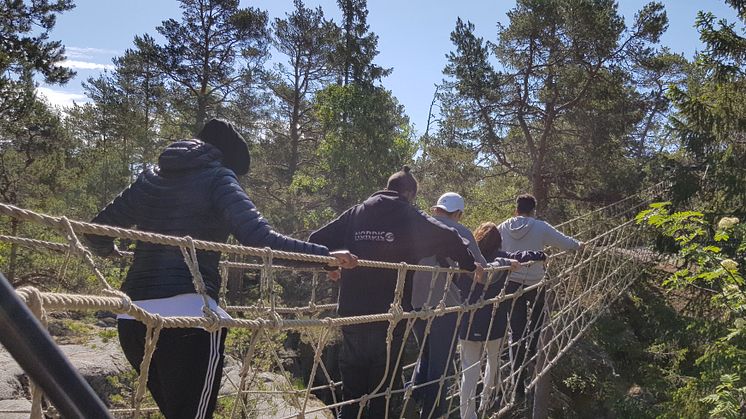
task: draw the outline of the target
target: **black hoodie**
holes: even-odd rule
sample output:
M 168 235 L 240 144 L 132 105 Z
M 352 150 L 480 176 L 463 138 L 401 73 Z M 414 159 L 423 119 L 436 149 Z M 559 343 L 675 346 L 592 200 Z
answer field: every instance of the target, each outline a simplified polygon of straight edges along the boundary
M 198 140 L 184 140 L 169 145 L 159 158 L 159 167 L 143 171 L 137 179 L 94 218 L 92 222 L 125 228 L 135 226 L 140 230 L 175 236 L 190 236 L 195 239 L 224 243 L 231 233 L 243 246 L 264 247 L 293 252 L 328 255 L 328 248 L 287 237 L 275 232 L 257 210 L 239 183 L 234 172 L 224 166 L 222 162 L 223 155 L 216 147 Z M 121 289 L 134 300 L 165 298 L 195 292 L 191 275 L 179 248 L 137 241 L 134 258 Z M 221 253 L 197 250 L 197 255 L 200 269 L 209 295 L 217 300 L 220 283 L 218 265 Z M 89 234 L 87 238 L 93 251 L 100 255 L 108 255 L 113 249 L 113 239 Z
M 375 193 L 362 203 L 351 208 L 327 225 L 311 234 L 308 241 L 326 246 L 331 250 L 346 249 L 363 259 L 399 263 L 415 264 L 424 257 L 434 255 L 451 258 L 457 262 L 462 269 L 475 270 L 474 260 L 467 247 L 468 243 L 453 229 L 418 210 L 396 192 L 387 190 Z M 338 302 L 338 315 L 349 316 L 386 313 L 393 302 L 398 271 L 390 269 L 358 267 L 351 270 L 342 270 Z M 412 271 L 408 271 L 402 302 L 403 310 L 411 310 Z

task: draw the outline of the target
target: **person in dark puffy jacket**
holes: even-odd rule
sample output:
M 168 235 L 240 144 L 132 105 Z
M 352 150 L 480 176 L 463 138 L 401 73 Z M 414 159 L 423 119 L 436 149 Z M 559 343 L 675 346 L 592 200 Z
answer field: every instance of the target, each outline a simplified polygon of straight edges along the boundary
M 507 347 L 506 343 L 502 341 L 505 336 L 514 299 L 502 301 L 493 313 L 494 305 L 487 305 L 465 315 L 460 325 L 460 339 L 462 374 L 462 381 L 460 389 L 460 411 L 462 419 L 472 419 L 477 417 L 475 403 L 477 384 L 480 374 L 481 359 L 484 351 L 487 359 L 480 405 L 480 410 L 488 409 L 492 398 L 494 382 L 499 367 L 500 355 L 503 347 Z M 502 237 L 496 225 L 490 221 L 480 225 L 474 232 L 475 241 L 491 267 L 510 265 L 515 262 L 544 261 L 547 257 L 543 251 L 528 251 L 506 252 L 502 250 Z M 503 289 L 507 295 L 516 292 L 521 285 L 507 280 L 511 271 L 496 271 L 483 285 L 466 278 L 458 279 L 462 297 L 468 304 L 472 304 L 497 297 Z
M 231 233 L 242 245 L 318 255 L 331 255 L 327 247 L 294 239 L 275 232 L 257 210 L 236 178 L 249 172 L 250 160 L 247 144 L 230 123 L 215 119 L 208 122 L 195 139 L 179 141 L 168 146 L 159 157 L 158 166 L 143 171 L 138 178 L 95 217 L 93 223 L 128 228 L 136 225 L 139 230 L 175 236 L 190 236 L 195 239 L 224 243 Z M 221 380 L 226 329 L 210 332 L 200 328 L 172 328 L 162 330 L 150 365 L 148 387 L 165 418 L 204 418 L 212 416 Z M 179 316 L 202 316 L 203 299 L 195 290 L 192 277 L 179 248 L 137 241 L 133 260 L 121 289 L 139 306 L 151 313 L 166 317 Z M 128 360 L 138 372 L 144 355 L 146 326 L 126 315 L 120 315 L 118 321 L 120 343 Z M 216 303 L 220 286 L 219 266 L 220 252 L 197 250 L 198 266 L 205 284 L 210 308 L 221 318 L 230 317 Z M 95 253 L 105 256 L 117 251 L 112 238 L 93 235 L 86 235 L 89 246 Z M 355 266 L 356 258 L 345 251 L 332 253 L 344 269 Z

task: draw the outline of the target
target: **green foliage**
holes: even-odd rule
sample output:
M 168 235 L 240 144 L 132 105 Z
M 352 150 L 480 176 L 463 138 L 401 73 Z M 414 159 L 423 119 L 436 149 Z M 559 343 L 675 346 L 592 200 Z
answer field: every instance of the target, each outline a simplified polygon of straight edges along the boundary
M 56 15 L 74 7 L 72 0 L 35 0 L 31 2 L 18 0 L 16 1 L 5 1 L 0 8 L 0 78 L 0 119 L 18 121 L 29 106 L 33 106 L 35 101 L 33 77 L 36 73 L 41 73 L 46 83 L 55 84 L 64 84 L 76 74 L 68 68 L 58 64 L 64 60 L 64 48 L 60 41 L 49 41 L 49 34 L 56 22 Z
M 129 407 L 130 404 L 128 399 L 133 398 L 138 377 L 138 374 L 132 368 L 118 375 L 110 376 L 106 378 L 107 383 L 114 389 L 109 397 L 109 401 L 112 406 L 123 407 Z
M 746 176 L 746 170 L 742 163 L 746 157 L 746 105 L 744 59 L 746 55 L 746 37 L 743 24 L 746 20 L 743 0 L 735 0 L 727 2 L 739 12 L 740 24 L 734 24 L 717 18 L 710 12 L 699 12 L 695 23 L 704 46 L 698 53 L 683 85 L 673 87 L 668 95 L 677 109 L 671 123 L 673 132 L 685 148 L 686 154 L 678 163 L 677 170 L 682 173 L 690 172 L 693 177 L 706 178 L 705 182 L 679 186 L 683 193 L 678 197 L 681 201 L 697 195 L 704 207 L 716 212 L 743 214 L 743 209 L 746 204 L 746 191 L 743 187 Z M 676 176 L 675 183 L 684 184 L 689 176 Z
M 287 332 L 255 331 L 238 328 L 229 329 L 226 339 L 226 354 L 240 360 L 244 359 L 249 352 L 253 355 L 250 359 L 252 368 L 262 371 L 272 371 L 279 372 L 279 366 L 276 361 L 276 349 L 282 346 L 287 337 Z M 260 335 L 255 336 L 256 332 Z
M 444 86 L 458 101 L 449 100 L 445 116 L 455 116 L 470 126 L 472 135 L 462 143 L 491 158 L 491 163 L 504 171 L 526 179 L 538 201 L 538 213 L 546 218 L 550 195 L 580 200 L 614 200 L 641 183 L 645 158 L 650 155 L 651 140 L 662 126 L 661 117 L 669 109 L 663 93 L 668 80 L 674 80 L 683 60 L 665 50 L 657 51 L 654 46 L 667 26 L 667 18 L 661 3 L 649 3 L 637 15 L 628 29 L 614 1 L 568 0 L 536 1 L 519 1 L 508 14 L 510 21 L 507 26 L 498 25 L 498 41 L 492 42 L 476 37 L 474 24 L 458 19 L 451 37 L 456 49 L 449 54 L 445 73 L 453 78 Z M 460 112 L 450 112 L 453 106 Z
M 443 192 L 452 191 L 460 194 L 465 198 L 466 208 L 462 223 L 474 229 L 484 221 L 491 220 L 496 222 L 506 218 L 513 212 L 515 196 L 526 191 L 529 183 L 524 178 L 503 170 L 498 161 L 489 153 L 483 152 L 481 145 L 473 140 L 479 135 L 469 119 L 467 110 L 458 96 L 449 91 L 438 88 L 433 101 L 440 104 L 441 117 L 438 123 L 438 130 L 432 134 L 428 130 L 419 140 L 419 154 L 416 158 L 414 169 L 419 182 L 418 203 L 421 208 L 430 208 Z
M 118 334 L 116 329 L 110 328 L 112 329 L 104 329 L 99 331 L 98 333 L 98 337 L 103 341 L 101 342 L 106 343 L 113 339 L 117 338 Z
M 6 203 L 21 204 L 42 200 L 59 185 L 59 172 L 65 165 L 65 153 L 70 145 L 69 138 L 62 125 L 60 113 L 48 108 L 46 104 L 37 100 L 22 113 L 22 122 L 4 119 L 0 121 L 0 137 L 4 139 L 0 143 L 0 196 Z
M 643 211 L 636 216 L 637 223 L 644 222 L 658 230 L 665 236 L 673 238 L 679 249 L 678 256 L 684 260 L 684 267 L 680 269 L 670 278 L 664 281 L 664 285 L 683 286 L 701 281 L 708 284 L 722 282 L 727 285 L 732 284 L 738 286 L 743 285 L 743 279 L 739 273 L 737 263 L 723 254 L 723 249 L 715 244 L 726 242 L 731 240 L 738 241 L 744 234 L 745 229 L 739 224 L 725 228 L 718 228 L 712 237 L 702 213 L 694 211 L 682 211 L 671 214 L 668 209 L 670 202 L 652 204 L 650 209 Z M 741 255 L 729 255 L 738 259 Z
M 678 270 L 669 278 L 662 282 L 664 286 L 706 291 L 710 296 L 708 300 L 713 316 L 707 319 L 711 324 L 702 329 L 690 328 L 703 342 L 701 347 L 691 349 L 701 350 L 695 362 L 695 376 L 683 386 L 676 390 L 673 397 L 674 405 L 681 403 L 681 408 L 672 409 L 671 416 L 709 410 L 710 417 L 742 417 L 746 412 L 746 383 L 741 379 L 746 371 L 746 288 L 743 277 L 744 247 L 746 240 L 746 228 L 736 217 L 724 217 L 713 227 L 704 221 L 703 214 L 695 211 L 669 212 L 670 203 L 657 203 L 637 216 L 638 223 L 645 223 L 662 235 L 673 239 L 677 246 Z
M 332 207 L 339 212 L 367 197 L 371 192 L 381 188 L 390 174 L 400 169 L 403 164 L 409 163 L 413 150 L 410 127 L 401 107 L 391 93 L 383 89 L 374 88 L 370 89 L 355 85 L 341 86 L 332 85 L 317 94 L 316 113 L 324 134 L 317 152 L 320 158 L 320 167 L 324 174 L 327 191 L 334 200 Z
M 109 405 L 116 408 L 133 408 L 134 402 L 139 375 L 134 369 L 128 369 L 120 374 L 106 377 L 106 380 L 111 389 L 109 393 Z M 152 397 L 149 391 L 146 391 L 142 406 L 155 406 L 155 402 Z M 159 412 L 151 412 L 146 416 L 150 419 L 156 419 L 163 418 L 163 415 Z
M 716 388 L 715 393 L 709 395 L 701 399 L 706 404 L 713 406 L 710 412 L 710 416 L 715 418 L 736 419 L 743 417 L 743 405 L 746 400 L 746 386 L 737 387 L 741 381 L 739 376 L 735 374 L 725 374 L 721 376 L 721 382 Z

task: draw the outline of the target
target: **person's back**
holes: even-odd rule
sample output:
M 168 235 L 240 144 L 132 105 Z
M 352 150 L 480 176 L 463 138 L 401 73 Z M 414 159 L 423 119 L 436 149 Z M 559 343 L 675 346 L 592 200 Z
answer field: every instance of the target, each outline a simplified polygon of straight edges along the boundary
M 447 390 L 449 386 L 447 381 L 441 383 L 437 381 L 448 374 L 458 341 L 458 322 L 460 317 L 458 313 L 449 313 L 430 319 L 417 319 L 413 327 L 414 334 L 421 348 L 412 382 L 414 387 L 413 396 L 422 403 L 421 418 L 440 417 L 447 412 Z M 456 306 L 462 303 L 461 292 L 456 283 L 460 276 L 459 274 L 434 273 L 425 271 L 416 271 L 413 278 L 412 306 L 419 311 L 425 307 L 436 308 L 441 302 L 447 306 Z M 487 264 L 471 232 L 459 222 L 465 211 L 465 201 L 458 193 L 448 192 L 440 196 L 435 205 L 431 208 L 434 219 L 446 226 L 452 228 L 468 243 L 468 247 L 476 262 L 482 267 Z M 427 266 L 460 267 L 452 259 L 433 254 L 419 260 L 418 264 Z M 462 274 L 470 283 L 475 279 L 473 274 Z M 418 238 L 424 241 L 425 237 Z
M 242 244 L 274 248 L 287 251 L 327 255 L 327 249 L 275 233 L 243 192 L 233 171 L 223 165 L 221 151 L 211 144 L 195 139 L 175 142 L 166 148 L 160 157 L 158 166 L 147 170 L 109 206 L 93 219 L 94 223 L 122 226 L 136 225 L 140 230 L 175 236 L 189 236 L 195 239 L 223 243 L 232 232 Z M 144 242 L 137 242 L 131 267 L 128 271 L 122 290 L 135 300 L 159 298 L 194 292 L 192 277 L 179 248 Z M 199 266 L 209 295 L 216 300 L 220 283 L 218 268 L 220 253 L 197 250 Z M 89 236 L 97 253 L 105 253 L 112 240 Z
M 504 300 L 497 304 L 486 305 L 465 314 L 465 321 L 461 322 L 460 337 L 462 376 L 460 391 L 460 411 L 462 419 L 476 418 L 477 385 L 480 375 L 480 365 L 486 357 L 480 407 L 483 411 L 489 408 L 495 392 L 494 382 L 499 368 L 503 346 L 503 339 L 508 329 L 508 319 L 513 306 L 513 300 Z M 496 225 L 490 221 L 480 225 L 473 233 L 480 249 L 490 263 L 488 267 L 509 266 L 513 269 L 519 268 L 519 262 L 543 260 L 545 256 L 542 252 L 526 251 L 508 253 L 501 250 L 502 239 Z M 486 281 L 487 285 L 473 284 L 468 281 L 461 281 L 463 298 L 471 305 L 495 298 L 501 293 L 509 294 L 521 285 L 506 280 L 510 271 L 503 270 L 492 273 Z
M 448 281 L 448 276 L 444 273 L 434 275 L 430 272 L 419 271 L 414 273 L 413 280 L 412 305 L 416 310 L 425 306 L 436 307 L 442 299 L 447 307 L 462 304 L 461 292 L 457 284 L 457 276 Z M 459 222 L 463 214 L 464 208 L 464 199 L 459 195 L 451 191 L 442 195 L 432 210 L 434 219 L 448 227 L 452 228 L 468 243 L 468 247 L 476 262 L 482 266 L 486 266 L 487 262 L 480 251 L 470 230 Z M 458 266 L 452 259 L 439 257 L 435 255 L 428 255 L 418 261 L 419 265 L 431 266 L 454 267 Z
M 360 204 L 349 209 L 330 223 L 310 235 L 309 240 L 332 249 L 346 248 L 361 258 L 388 262 L 414 264 L 427 255 L 438 255 L 455 259 L 464 270 L 475 270 L 476 266 L 465 242 L 456 231 L 429 217 L 411 205 L 417 193 L 417 183 L 407 166 L 389 178 L 386 190 L 377 192 Z M 386 416 L 386 409 L 395 411 L 399 406 L 380 394 L 387 389 L 398 387 L 401 373 L 399 354 L 402 348 L 406 323 L 402 321 L 396 325 L 383 321 L 342 327 L 342 346 L 339 359 L 340 372 L 342 376 L 344 400 L 355 400 L 375 392 L 379 395 L 369 401 L 367 414 L 362 410 L 366 408 L 356 402 L 343 405 L 340 418 L 357 418 L 362 411 L 363 417 L 377 418 Z M 347 316 L 387 313 L 395 301 L 395 293 L 399 270 L 359 267 L 343 271 L 339 283 L 338 315 Z M 412 270 L 406 273 L 403 294 L 400 303 L 404 310 L 411 311 L 411 286 Z
M 410 199 L 399 191 L 388 189 L 373 194 L 362 203 L 352 207 L 331 223 L 311 234 L 308 241 L 321 244 L 332 249 L 345 248 L 362 259 L 399 263 L 416 264 L 425 256 L 440 255 L 459 261 L 463 269 L 475 270 L 474 258 L 468 250 L 468 242 L 461 238 L 456 231 L 431 218 L 411 205 Z M 393 301 L 398 272 L 391 269 L 358 267 L 351 270 L 343 271 L 340 283 L 338 314 L 346 316 L 384 313 L 388 311 Z M 411 310 L 412 271 L 408 271 L 401 303 L 405 310 Z
M 360 258 L 387 262 L 415 264 L 418 260 L 417 244 L 415 238 L 417 211 L 410 203 L 394 191 L 380 191 L 349 210 L 347 229 L 351 234 L 346 237 L 346 246 Z M 340 284 L 338 314 L 346 316 L 386 313 L 393 302 L 398 274 L 396 270 L 364 267 L 359 267 L 353 270 L 343 272 Z M 406 310 L 411 310 L 411 281 L 406 281 L 401 305 Z M 317 232 L 310 236 L 309 241 L 313 242 L 326 243 Z
M 509 317 L 511 336 L 511 346 L 515 351 L 513 362 L 514 371 L 519 371 L 515 389 L 517 397 L 524 397 L 526 378 L 530 368 L 523 364 L 526 359 L 530 365 L 538 344 L 540 332 L 546 316 L 546 286 L 541 286 L 523 293 L 514 299 Z M 520 195 L 516 200 L 516 215 L 497 226 L 502 238 L 503 250 L 507 252 L 530 251 L 542 251 L 547 245 L 563 250 L 577 250 L 582 248 L 583 243 L 558 231 L 548 223 L 534 218 L 537 199 L 530 195 Z M 505 290 L 508 294 L 539 283 L 544 275 L 544 263 L 535 263 L 528 267 L 516 270 L 509 275 Z
M 224 243 L 231 232 L 243 245 L 266 246 L 280 250 L 326 255 L 330 254 L 326 247 L 296 240 L 276 233 L 256 209 L 238 182 L 237 176 L 248 173 L 250 158 L 246 143 L 228 122 L 213 119 L 206 124 L 196 139 L 179 141 L 168 146 L 160 156 L 158 167 L 145 171 L 93 219 L 94 223 L 128 228 L 134 226 L 144 231 Z M 211 417 L 215 406 L 221 379 L 226 329 L 208 331 L 200 328 L 169 328 L 161 331 L 150 365 L 148 386 L 163 415 L 168 418 L 195 417 Z M 220 252 L 197 250 L 198 265 L 209 296 L 205 300 L 197 293 L 189 269 L 179 248 L 137 241 L 133 261 L 121 289 L 132 299 L 132 303 L 150 312 L 164 317 L 201 316 L 204 300 L 219 317 L 230 317 L 216 303 L 220 282 L 218 271 Z M 146 325 L 125 314 L 118 316 L 119 340 L 126 358 L 138 373 L 144 354 Z M 117 250 L 112 238 L 86 234 L 91 250 L 103 257 Z M 348 256 L 351 268 L 355 264 L 349 254 L 337 257 L 343 267 Z
M 462 304 L 461 292 L 456 283 L 455 279 L 458 275 L 448 280 L 448 276 L 444 273 L 434 275 L 430 272 L 416 271 L 413 276 L 412 307 L 418 309 L 427 306 L 434 308 L 443 300 L 447 307 L 455 306 Z M 463 239 L 469 242 L 469 249 L 477 263 L 483 266 L 488 264 L 474 243 L 473 236 L 467 227 L 446 217 L 436 215 L 432 217 L 446 226 L 455 229 Z M 426 266 L 459 267 L 452 259 L 430 255 L 419 260 L 417 264 Z
M 502 250 L 507 252 L 532 251 L 543 251 L 548 245 L 563 250 L 576 250 L 580 248 L 581 242 L 560 232 L 545 221 L 534 218 L 533 214 L 536 204 L 535 199 L 529 195 L 518 196 L 516 215 L 500 224 L 498 229 L 502 237 Z M 508 279 L 512 281 L 529 285 L 539 282 L 544 274 L 544 264 L 536 263 L 528 267 L 523 268 L 511 273 Z
M 148 169 L 141 174 L 133 185 L 122 194 L 123 203 L 108 211 L 101 212 L 92 222 L 104 224 L 123 224 L 118 219 L 129 218 L 128 224 L 135 225 L 141 230 L 175 236 L 190 236 L 196 239 L 223 242 L 227 237 L 229 232 L 220 218 L 212 216 L 212 205 L 209 194 L 212 184 L 225 168 L 220 163 L 220 151 L 215 147 L 197 140 L 185 140 L 170 145 L 161 155 L 158 167 Z M 132 263 L 122 289 L 135 300 L 165 297 L 180 294 L 194 292 L 190 274 L 179 248 L 137 241 Z M 198 252 L 198 259 L 201 272 L 211 295 L 216 293 L 217 265 L 219 254 L 211 252 Z

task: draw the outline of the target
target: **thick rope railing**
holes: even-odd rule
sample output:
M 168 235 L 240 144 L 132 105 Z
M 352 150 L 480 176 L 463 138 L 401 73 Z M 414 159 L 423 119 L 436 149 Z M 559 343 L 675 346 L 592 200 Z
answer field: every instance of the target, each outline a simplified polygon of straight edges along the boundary
M 66 310 L 103 310 L 127 315 L 147 325 L 147 340 L 132 408 L 112 410 L 135 417 L 154 408 L 143 406 L 149 364 L 162 328 L 246 329 L 252 333 L 240 369 L 238 383 L 233 383 L 231 417 L 257 413 L 254 396 L 276 394 L 290 397 L 293 411 L 286 410 L 287 417 L 310 417 L 317 413 L 357 403 L 359 415 L 370 401 L 382 397 L 392 409 L 395 397 L 402 397 L 402 415 L 415 390 L 430 384 L 437 385 L 439 394 L 447 395 L 449 413 L 457 411 L 461 402 L 448 383 L 458 382 L 463 371 L 457 369 L 429 382 L 401 388 L 392 388 L 390 377 L 384 377 L 373 392 L 358 399 L 339 401 L 335 392 L 341 384 L 333 378 L 324 360 L 323 350 L 331 340 L 329 331 L 344 326 L 387 321 L 387 365 L 398 366 L 405 364 L 405 343 L 396 354 L 391 351 L 396 327 L 403 328 L 403 341 L 407 341 L 417 319 L 426 321 L 425 336 L 429 335 L 433 320 L 454 312 L 460 319 L 471 321 L 477 309 L 491 307 L 493 323 L 500 304 L 511 303 L 510 314 L 518 298 L 533 291 L 546 293 L 545 317 L 539 344 L 535 353 L 527 354 L 520 365 L 513 365 L 515 350 L 532 339 L 524 332 L 514 343 L 508 330 L 499 343 L 500 350 L 508 359 L 501 362 L 486 399 L 499 402 L 495 410 L 480 408 L 480 415 L 502 415 L 515 406 L 517 378 L 529 370 L 527 389 L 534 388 L 572 347 L 611 303 L 635 281 L 637 267 L 653 258 L 635 251 L 641 244 L 640 229 L 629 219 L 653 197 L 662 193 L 661 184 L 647 191 L 582 215 L 559 225 L 584 239 L 588 244 L 582 252 L 554 252 L 547 262 L 547 276 L 537 283 L 507 294 L 504 289 L 494 298 L 480 298 L 476 303 L 447 306 L 444 298 L 432 307 L 427 304 L 421 311 L 405 312 L 402 308 L 404 282 L 409 271 L 431 272 L 432 277 L 428 300 L 434 294 L 433 285 L 438 275 L 446 275 L 447 282 L 463 272 L 457 269 L 361 260 L 359 266 L 397 270 L 397 283 L 390 310 L 386 313 L 349 317 L 315 317 L 336 308 L 336 304 L 317 301 L 321 265 L 334 264 L 334 258 L 216 243 L 80 222 L 42 214 L 0 203 L 0 215 L 45 226 L 59 233 L 67 243 L 0 235 L 0 242 L 81 258 L 97 279 L 104 295 L 88 295 L 42 292 L 34 288 L 19 288 L 16 293 L 29 304 L 35 304 L 47 311 Z M 92 256 L 78 238 L 78 234 L 91 234 L 178 247 L 191 273 L 197 293 L 203 296 L 203 317 L 160 317 L 147 312 L 132 303 L 126 295 L 112 288 Z M 253 387 L 260 369 L 253 366 L 258 345 L 274 346 L 270 331 L 299 331 L 309 339 L 313 360 L 305 389 L 282 388 L 268 391 Z M 229 312 L 250 318 L 220 318 L 209 306 L 197 259 L 197 250 L 215 251 L 234 256 L 257 258 L 262 262 L 222 261 L 221 305 Z M 312 275 L 310 301 L 306 306 L 282 307 L 275 289 L 276 272 L 304 272 Z M 231 268 L 259 273 L 259 298 L 256 305 L 229 305 L 225 302 L 227 274 Z M 318 391 L 330 391 L 331 404 L 312 406 L 311 395 Z M 290 377 L 276 351 L 271 350 L 269 359 L 282 376 Z M 486 284 L 509 267 L 493 267 L 486 270 Z M 486 358 L 486 345 L 484 341 L 481 362 L 467 367 L 480 369 L 480 381 L 486 380 L 480 365 Z M 282 260 L 308 263 L 310 266 L 285 266 L 275 263 Z M 41 400 L 35 395 L 32 412 L 41 413 Z M 458 340 L 456 331 L 449 342 L 455 347 Z M 421 341 L 416 358 L 421 358 L 424 349 Z M 324 382 L 314 384 L 320 370 Z M 126 258 L 132 257 L 130 252 L 120 252 Z M 527 314 L 530 319 L 534 313 L 532 306 Z M 472 398 L 477 401 L 482 395 L 474 394 Z M 320 331 L 314 337 L 309 333 L 314 330 Z

